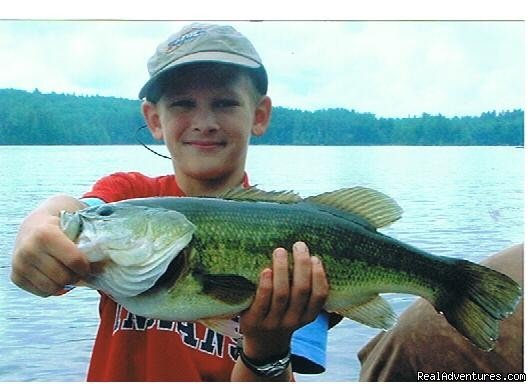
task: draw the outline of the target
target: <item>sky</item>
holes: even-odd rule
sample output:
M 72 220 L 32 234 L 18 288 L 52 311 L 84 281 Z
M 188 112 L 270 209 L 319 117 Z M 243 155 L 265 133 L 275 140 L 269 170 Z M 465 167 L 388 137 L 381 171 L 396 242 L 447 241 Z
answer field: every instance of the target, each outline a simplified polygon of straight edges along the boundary
M 232 25 L 251 40 L 262 58 L 270 79 L 269 92 L 275 106 L 309 110 L 328 108 L 343 108 L 372 113 L 379 117 L 396 117 L 419 116 L 423 113 L 451 116 L 479 115 L 483 112 L 524 108 L 525 70 L 525 29 L 523 20 L 431 20 L 427 21 L 365 20 L 318 21 L 272 20 L 253 22 L 221 18 L 215 22 Z M 72 94 L 109 96 L 136 99 L 139 90 L 148 77 L 146 62 L 160 42 L 189 22 L 202 20 L 187 18 L 183 21 L 97 20 L 89 15 L 87 19 L 74 21 L 67 15 L 59 20 L 36 20 L 32 14 L 21 20 L 0 20 L 0 87 Z

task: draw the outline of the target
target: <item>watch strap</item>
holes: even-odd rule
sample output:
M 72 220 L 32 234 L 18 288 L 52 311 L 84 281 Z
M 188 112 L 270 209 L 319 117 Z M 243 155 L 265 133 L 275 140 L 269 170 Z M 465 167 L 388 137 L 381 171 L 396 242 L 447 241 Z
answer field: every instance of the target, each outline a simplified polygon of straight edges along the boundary
M 264 363 L 255 361 L 246 356 L 242 349 L 240 351 L 240 357 L 243 363 L 254 373 L 259 376 L 263 377 L 267 377 L 271 378 L 279 376 L 287 369 L 290 364 L 291 360 L 291 353 L 289 349 L 285 355 L 281 357 L 272 359 L 270 362 L 266 362 Z

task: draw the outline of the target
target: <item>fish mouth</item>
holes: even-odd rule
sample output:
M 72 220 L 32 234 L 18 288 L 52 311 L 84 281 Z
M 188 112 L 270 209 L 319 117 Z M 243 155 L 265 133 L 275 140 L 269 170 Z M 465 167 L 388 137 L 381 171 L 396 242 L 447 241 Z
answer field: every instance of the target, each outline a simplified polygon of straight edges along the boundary
M 71 213 L 64 211 L 60 211 L 60 226 L 63 231 L 70 240 L 75 242 L 82 230 L 83 223 L 78 213 Z
M 169 264 L 166 271 L 158 278 L 152 287 L 140 294 L 143 295 L 148 295 L 153 294 L 161 290 L 168 290 L 173 287 L 180 277 L 183 276 L 188 269 L 188 251 L 186 247 L 177 254 Z

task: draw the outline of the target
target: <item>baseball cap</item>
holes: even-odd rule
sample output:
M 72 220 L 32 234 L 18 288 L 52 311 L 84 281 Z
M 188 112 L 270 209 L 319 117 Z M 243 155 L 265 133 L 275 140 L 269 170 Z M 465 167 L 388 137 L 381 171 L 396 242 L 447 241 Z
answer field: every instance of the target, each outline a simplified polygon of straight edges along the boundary
M 183 65 L 195 63 L 212 62 L 230 64 L 250 68 L 250 73 L 256 80 L 258 90 L 264 95 L 267 91 L 268 82 L 266 72 L 261 59 L 254 47 L 248 39 L 231 26 L 200 23 L 193 23 L 184 27 L 178 32 L 170 36 L 157 47 L 155 53 L 148 61 L 147 66 L 150 77 L 138 94 L 140 99 L 147 97 L 154 86 L 161 78 L 171 71 Z

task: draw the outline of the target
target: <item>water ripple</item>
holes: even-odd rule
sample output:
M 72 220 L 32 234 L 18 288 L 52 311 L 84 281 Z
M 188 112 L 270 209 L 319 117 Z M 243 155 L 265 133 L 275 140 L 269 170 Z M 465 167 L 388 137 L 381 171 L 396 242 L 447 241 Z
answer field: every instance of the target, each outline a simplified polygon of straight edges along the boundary
M 436 254 L 454 257 L 462 257 L 477 261 L 512 244 L 523 240 L 523 153 L 514 149 L 489 147 L 293 147 L 252 146 L 248 156 L 248 171 L 251 183 L 265 189 L 293 189 L 306 196 L 344 187 L 362 185 L 378 189 L 392 196 L 404 209 L 404 217 L 383 232 Z M 79 197 L 99 177 L 117 171 L 139 171 L 149 175 L 172 173 L 171 164 L 133 146 L 96 147 L 54 147 L 52 152 L 49 148 L 36 146 L 29 149 L 22 147 L 3 147 L 0 156 L 2 171 L 8 182 L 0 183 L 0 197 L 3 210 L 0 220 L 0 231 L 3 235 L 0 250 L 0 337 L 2 341 L 2 357 L 0 361 L 0 381 L 84 381 L 98 322 L 98 294 L 87 289 L 77 289 L 63 297 L 42 299 L 23 292 L 9 281 L 10 258 L 17 229 L 24 216 L 50 195 L 61 192 Z M 345 319 L 329 333 L 327 373 L 320 375 L 299 375 L 298 381 L 357 381 L 359 373 L 358 350 L 379 331 Z M 413 296 L 387 295 L 389 301 L 399 314 L 414 300 Z

